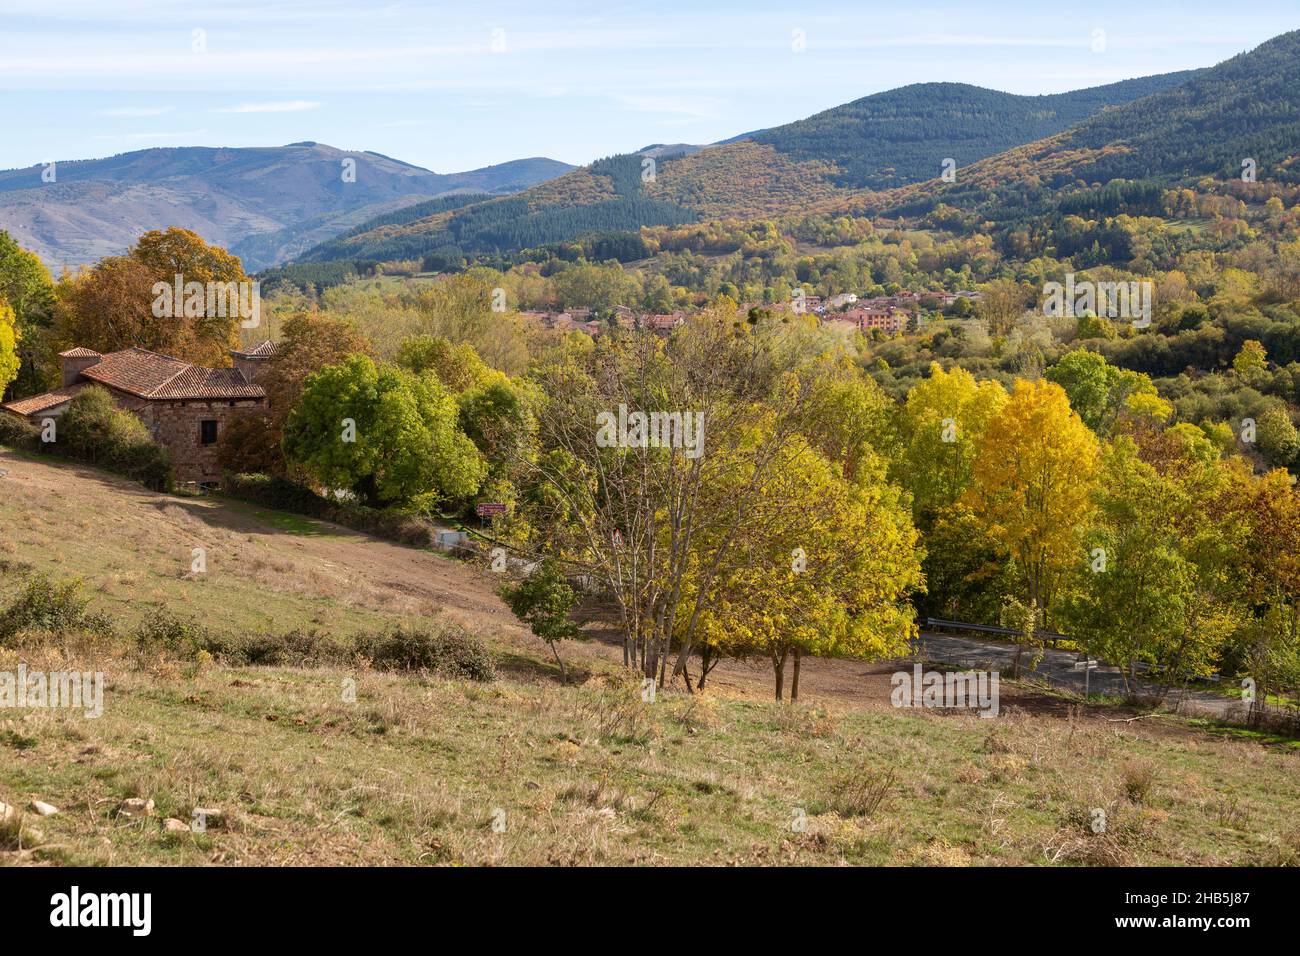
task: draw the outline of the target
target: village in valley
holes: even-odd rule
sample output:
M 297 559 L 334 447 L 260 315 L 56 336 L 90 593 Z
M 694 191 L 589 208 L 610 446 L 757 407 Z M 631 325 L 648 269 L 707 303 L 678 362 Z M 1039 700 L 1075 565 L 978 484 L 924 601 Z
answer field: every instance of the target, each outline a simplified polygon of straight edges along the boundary
M 750 317 L 765 314 L 811 315 L 836 327 L 867 333 L 877 330 L 888 335 L 918 330 L 931 315 L 947 318 L 970 318 L 983 294 L 977 290 L 962 290 L 955 292 L 900 292 L 887 296 L 861 297 L 854 293 L 842 293 L 826 297 L 795 293 L 789 302 L 758 303 L 752 302 L 738 304 L 738 313 Z M 613 323 L 625 329 L 646 329 L 665 334 L 680 326 L 691 313 L 682 310 L 664 314 L 639 313 L 628 306 L 613 306 L 603 317 L 598 309 L 576 308 L 550 311 L 526 310 L 520 312 L 521 317 L 544 329 L 561 332 L 581 331 L 594 336 Z

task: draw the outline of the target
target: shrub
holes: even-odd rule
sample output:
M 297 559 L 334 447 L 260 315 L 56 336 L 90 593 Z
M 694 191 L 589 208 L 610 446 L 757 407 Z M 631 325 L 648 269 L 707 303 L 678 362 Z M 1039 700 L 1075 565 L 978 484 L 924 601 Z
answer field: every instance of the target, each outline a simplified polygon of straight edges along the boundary
M 40 429 L 25 419 L 5 412 L 0 412 L 0 443 L 13 448 L 31 451 L 39 450 L 40 444 Z
M 191 618 L 181 618 L 163 606 L 150 611 L 134 633 L 136 644 L 142 650 L 160 650 L 174 654 L 187 652 L 202 645 L 206 639 L 203 629 Z
M 895 788 L 897 778 L 893 769 L 879 770 L 864 763 L 843 773 L 831 781 L 831 808 L 843 817 L 869 817 L 874 815 Z
M 56 583 L 47 573 L 37 573 L 30 576 L 11 602 L 0 613 L 0 642 L 24 630 L 38 630 L 61 633 L 79 631 L 103 634 L 111 632 L 111 624 L 106 617 L 88 611 L 89 599 L 81 593 L 82 583 L 78 578 Z
M 140 420 L 130 413 L 117 408 L 108 392 L 96 385 L 81 391 L 70 401 L 66 410 L 58 419 L 54 443 L 38 443 L 42 449 L 96 465 L 138 481 L 153 490 L 168 491 L 172 486 L 170 459 L 166 449 L 152 441 L 148 430 Z
M 560 667 L 563 678 L 567 681 L 568 676 L 567 667 L 559 655 L 557 644 L 560 640 L 580 638 L 583 634 L 569 616 L 578 603 L 578 595 L 568 584 L 558 563 L 548 557 L 540 562 L 524 580 L 516 585 L 502 587 L 501 594 L 515 615 L 530 626 L 532 632 L 549 645 Z
M 397 628 L 391 631 L 361 636 L 358 640 L 358 649 L 376 668 L 394 670 L 427 670 L 448 677 L 482 681 L 495 680 L 495 670 L 490 653 L 479 640 L 455 624 L 444 622 L 437 630 Z
M 1123 767 L 1123 788 L 1126 796 L 1132 803 L 1145 803 L 1150 795 L 1155 783 L 1155 771 L 1153 766 L 1144 762 L 1132 762 Z
M 295 629 L 279 634 L 263 633 L 234 638 L 211 636 L 205 638 L 201 649 L 221 658 L 227 663 L 242 666 L 287 666 L 308 667 L 352 664 L 355 658 L 354 650 L 325 633 L 312 629 Z

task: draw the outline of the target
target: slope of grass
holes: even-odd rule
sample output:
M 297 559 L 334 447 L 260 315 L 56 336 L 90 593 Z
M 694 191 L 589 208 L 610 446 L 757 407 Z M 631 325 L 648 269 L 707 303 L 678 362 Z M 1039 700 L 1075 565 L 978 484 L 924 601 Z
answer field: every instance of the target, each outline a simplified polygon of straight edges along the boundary
M 60 808 L 54 816 L 23 815 L 0 827 L 0 862 L 95 864 L 988 864 L 1256 864 L 1297 861 L 1300 850 L 1300 752 L 1272 738 L 1227 736 L 1178 721 L 1109 722 L 1104 707 L 1083 715 L 1058 700 L 1050 713 L 1022 709 L 1008 689 L 999 718 L 894 710 L 886 700 L 852 696 L 833 710 L 663 690 L 651 704 L 601 645 L 565 649 L 582 684 L 562 685 L 546 648 L 518 627 L 476 569 L 323 525 L 285 525 L 259 510 L 154 495 L 92 471 L 27 460 L 0 449 L 0 605 L 22 566 L 84 577 L 97 609 L 125 626 L 158 603 L 231 633 L 311 626 L 341 637 L 354 630 L 451 616 L 473 630 L 495 652 L 501 679 L 488 684 L 356 667 L 239 667 L 200 654 L 143 652 L 121 639 L 31 635 L 0 647 L 0 669 L 101 671 L 106 681 L 103 716 L 51 709 L 0 709 L 0 802 L 21 810 L 37 799 Z M 204 832 L 164 829 L 164 818 L 189 824 L 198 806 L 222 811 Z M 190 548 L 198 541 L 210 548 L 206 576 L 188 574 Z M 119 809 L 132 796 L 155 801 L 150 817 L 128 817 Z M 1093 832 L 1096 809 L 1106 812 L 1106 830 Z
M 109 674 L 104 715 L 98 719 L 36 711 L 13 722 L 21 745 L 0 741 L 0 800 L 18 807 L 37 797 L 63 812 L 34 822 L 46 847 L 22 858 L 70 863 L 413 864 L 733 863 L 866 864 L 1263 864 L 1296 860 L 1296 754 L 1231 739 L 1165 737 L 1086 720 L 1074 724 L 1015 714 L 996 720 L 870 710 L 836 716 L 800 707 L 666 695 L 651 704 L 619 677 L 598 675 L 581 688 L 513 681 L 484 685 L 374 673 L 139 663 L 103 656 L 91 663 Z M 163 831 L 161 817 L 190 821 L 195 807 L 216 807 L 225 817 L 204 833 Z M 132 821 L 116 814 L 123 799 L 137 796 L 155 800 L 155 817 Z M 340 692 L 349 676 L 358 682 L 355 703 Z M 1097 808 L 1106 811 L 1106 832 L 1091 829 Z M 0 651 L 0 667 L 12 666 L 14 654 Z

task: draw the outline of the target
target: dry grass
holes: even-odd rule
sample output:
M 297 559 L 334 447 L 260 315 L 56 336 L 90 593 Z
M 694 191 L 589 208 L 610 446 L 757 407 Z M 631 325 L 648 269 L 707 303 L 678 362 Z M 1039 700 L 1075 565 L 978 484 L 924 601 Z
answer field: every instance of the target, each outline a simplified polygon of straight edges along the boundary
M 441 559 L 323 528 L 281 528 L 217 502 L 165 502 L 104 479 L 70 476 L 0 454 L 24 483 L 5 484 L 0 502 L 0 560 L 83 574 L 100 609 L 128 620 L 133 606 L 157 600 L 234 630 L 317 626 L 338 633 L 441 612 L 456 617 L 494 648 L 506 677 L 490 684 L 338 668 L 232 667 L 207 655 L 177 658 L 132 654 L 113 641 L 64 638 L 0 650 L 0 668 L 101 670 L 107 677 L 103 717 L 55 710 L 0 710 L 0 802 L 24 810 L 34 798 L 60 807 L 58 815 L 0 824 L 0 861 L 87 864 L 871 864 L 916 865 L 1082 864 L 1254 864 L 1300 862 L 1300 751 L 1264 738 L 1221 736 L 1175 720 L 1117 724 L 1076 712 L 1064 717 L 1007 708 L 997 720 L 860 705 L 835 710 L 662 691 L 652 704 L 615 664 L 594 651 L 582 659 L 591 676 L 580 687 L 560 684 L 543 645 L 523 635 L 475 572 Z M 207 578 L 186 578 L 178 565 L 195 538 L 215 545 Z M 162 819 L 189 821 L 198 806 L 223 810 L 220 822 L 203 832 L 163 830 Z M 137 819 L 118 812 L 129 796 L 154 800 L 154 815 Z M 261 558 L 246 569 L 230 555 Z

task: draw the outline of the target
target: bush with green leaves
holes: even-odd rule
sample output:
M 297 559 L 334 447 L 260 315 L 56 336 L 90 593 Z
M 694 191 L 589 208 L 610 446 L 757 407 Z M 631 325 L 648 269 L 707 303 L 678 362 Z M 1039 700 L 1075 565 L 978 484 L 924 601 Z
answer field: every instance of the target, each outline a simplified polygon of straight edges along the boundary
M 153 441 L 147 428 L 136 416 L 117 407 L 108 391 L 96 385 L 80 391 L 70 402 L 64 413 L 56 421 L 55 442 L 45 443 L 45 449 L 96 465 L 138 481 L 155 491 L 171 490 L 172 478 L 169 453 L 163 447 Z
M 62 634 L 76 632 L 99 634 L 112 633 L 111 623 L 107 617 L 88 610 L 90 599 L 82 593 L 82 583 L 80 579 L 57 581 L 45 573 L 39 572 L 30 575 L 5 607 L 0 612 L 0 643 L 23 631 L 42 631 Z
M 165 607 L 158 607 L 150 610 L 133 635 L 139 649 L 143 651 L 161 651 L 171 654 L 187 655 L 195 649 L 203 645 L 205 638 L 204 629 L 194 619 L 180 617 Z
M 5 412 L 0 412 L 0 444 L 15 448 L 31 451 L 38 451 L 41 444 L 40 437 L 40 429 L 25 419 Z
M 205 635 L 199 647 L 233 666 L 282 666 L 305 667 L 349 666 L 355 663 L 356 651 L 352 646 L 316 629 L 295 628 L 281 633 L 259 633 L 235 635 Z
M 282 445 L 287 459 L 307 471 L 323 488 L 350 490 L 371 507 L 465 499 L 479 489 L 488 467 L 470 439 L 458 428 L 458 407 L 454 396 L 432 375 L 418 375 L 394 365 L 378 365 L 365 355 L 354 355 L 337 365 L 328 365 L 308 379 L 301 401 L 288 418 Z
M 490 654 L 483 644 L 466 630 L 451 622 L 441 622 L 433 628 L 402 627 L 358 637 L 357 649 L 377 669 L 403 671 L 428 671 L 450 678 L 487 682 L 495 679 L 495 668 Z

